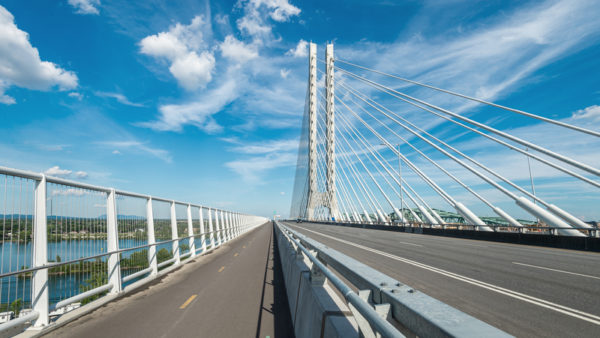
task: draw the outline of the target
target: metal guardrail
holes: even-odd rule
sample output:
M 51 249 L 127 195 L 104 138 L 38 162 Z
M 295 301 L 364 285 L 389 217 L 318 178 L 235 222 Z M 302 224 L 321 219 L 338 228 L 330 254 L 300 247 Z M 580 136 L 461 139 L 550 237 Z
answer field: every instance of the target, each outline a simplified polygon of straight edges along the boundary
M 296 247 L 300 249 L 305 256 L 323 272 L 332 283 L 346 298 L 349 303 L 359 308 L 355 304 L 360 304 L 359 316 L 355 314 L 359 328 L 364 336 L 373 336 L 373 330 L 385 337 L 395 337 L 403 335 L 396 329 L 392 332 L 387 331 L 389 326 L 380 323 L 381 319 L 390 318 L 404 327 L 417 336 L 424 337 L 511 337 L 510 335 L 486 323 L 468 315 L 454 308 L 412 288 L 360 262 L 322 244 L 276 221 L 277 226 Z M 382 314 L 365 309 L 364 305 L 373 309 L 389 303 L 389 313 Z M 331 270 L 335 270 L 341 276 L 359 290 L 357 294 L 342 282 Z M 365 320 L 368 326 L 360 321 Z
M 97 186 L 0 166 L 0 310 L 0 318 L 7 321 L 0 324 L 0 332 L 29 323 L 35 328 L 42 329 L 50 323 L 51 319 L 80 306 L 80 301 L 93 302 L 104 294 L 120 294 L 131 281 L 138 280 L 130 286 L 138 286 L 156 278 L 161 267 L 181 265 L 183 259 L 207 252 L 265 222 L 265 218 L 146 195 Z M 141 206 L 136 215 L 126 214 L 133 202 Z M 155 201 L 163 207 L 161 216 L 158 205 L 152 205 Z M 55 254 L 57 260 L 53 262 L 48 257 Z M 62 261 L 61 255 L 66 256 L 66 260 Z
M 336 224 L 363 224 L 387 226 L 397 226 L 411 228 L 450 229 L 463 230 L 471 230 L 478 231 L 484 227 L 490 227 L 494 232 L 517 233 L 541 234 L 570 237 L 569 236 L 560 234 L 558 230 L 578 230 L 584 235 L 588 237 L 600 237 L 600 227 L 591 225 L 589 228 L 575 227 L 559 227 L 537 226 L 532 226 L 516 227 L 508 225 L 489 225 L 491 224 L 482 225 L 451 223 L 440 224 L 408 222 L 388 222 L 374 221 L 369 223 L 354 221 L 334 221 L 312 220 L 310 222 Z

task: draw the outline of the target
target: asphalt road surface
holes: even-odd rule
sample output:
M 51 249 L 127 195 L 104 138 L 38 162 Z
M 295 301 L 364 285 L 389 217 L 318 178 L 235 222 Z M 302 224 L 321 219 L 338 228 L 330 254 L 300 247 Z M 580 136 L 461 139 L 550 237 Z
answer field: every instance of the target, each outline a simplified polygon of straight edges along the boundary
M 356 259 L 408 285 L 475 317 L 518 337 L 600 337 L 600 254 L 595 253 L 463 239 L 308 223 L 289 222 L 291 228 Z
M 293 337 L 293 331 L 279 263 L 275 239 L 272 226 L 268 223 L 224 245 L 208 255 L 196 258 L 196 262 L 185 264 L 179 271 L 170 273 L 160 281 L 145 289 L 108 304 L 50 333 L 45 337 L 258 337 Z

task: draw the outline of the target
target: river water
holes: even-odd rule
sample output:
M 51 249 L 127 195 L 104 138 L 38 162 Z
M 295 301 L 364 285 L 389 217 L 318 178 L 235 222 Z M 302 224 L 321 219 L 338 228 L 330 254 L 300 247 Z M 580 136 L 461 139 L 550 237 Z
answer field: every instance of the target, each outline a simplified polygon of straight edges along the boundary
M 59 260 L 65 262 L 83 257 L 87 257 L 107 252 L 106 239 L 91 240 L 73 240 L 53 242 L 48 242 L 48 259 L 50 262 Z M 32 266 L 32 243 L 0 242 L 0 273 L 5 273 Z M 51 304 L 78 294 L 81 286 L 90 276 L 86 272 L 74 275 L 63 275 L 49 276 L 49 295 Z M 0 304 L 10 303 L 19 298 L 27 304 L 31 301 L 31 279 L 13 276 L 0 278 Z M 121 249 L 139 246 L 147 244 L 147 240 L 133 239 L 121 239 L 118 244 Z M 157 246 L 157 251 L 164 248 L 172 252 L 172 243 L 164 243 Z M 121 252 L 122 258 L 129 258 L 132 253 L 145 249 L 134 250 Z M 196 237 L 195 241 L 196 249 L 201 246 L 201 239 Z M 180 244 L 188 244 L 188 239 L 180 240 Z M 99 260 L 106 261 L 108 256 L 102 256 Z

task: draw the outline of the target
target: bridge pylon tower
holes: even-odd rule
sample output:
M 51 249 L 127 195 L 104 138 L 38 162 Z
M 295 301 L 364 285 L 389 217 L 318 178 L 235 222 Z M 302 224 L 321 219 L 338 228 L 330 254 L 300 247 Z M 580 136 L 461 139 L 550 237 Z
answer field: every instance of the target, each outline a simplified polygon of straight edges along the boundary
M 309 49 L 309 176 L 309 184 L 307 210 L 306 217 L 310 220 L 315 219 L 315 212 L 317 208 L 324 207 L 328 209 L 330 217 L 338 220 L 340 215 L 338 207 L 336 190 L 335 185 L 335 109 L 333 44 L 327 44 L 326 49 L 325 58 L 326 66 L 325 77 L 326 105 L 325 103 L 326 114 L 325 118 L 326 124 L 326 192 L 319 191 L 317 181 L 317 115 L 318 111 L 317 102 L 317 49 L 316 44 L 310 42 Z

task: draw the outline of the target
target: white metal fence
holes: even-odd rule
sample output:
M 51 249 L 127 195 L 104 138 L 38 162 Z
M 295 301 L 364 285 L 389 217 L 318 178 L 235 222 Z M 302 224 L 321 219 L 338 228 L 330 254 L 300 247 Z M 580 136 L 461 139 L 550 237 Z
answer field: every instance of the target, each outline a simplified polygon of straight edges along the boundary
M 152 279 L 168 266 L 178 266 L 181 261 L 213 249 L 249 230 L 265 222 L 266 218 L 187 203 L 76 182 L 32 172 L 0 167 L 0 229 L 1 233 L 0 254 L 0 332 L 30 322 L 33 328 L 42 328 L 61 315 L 109 294 L 116 294 Z

